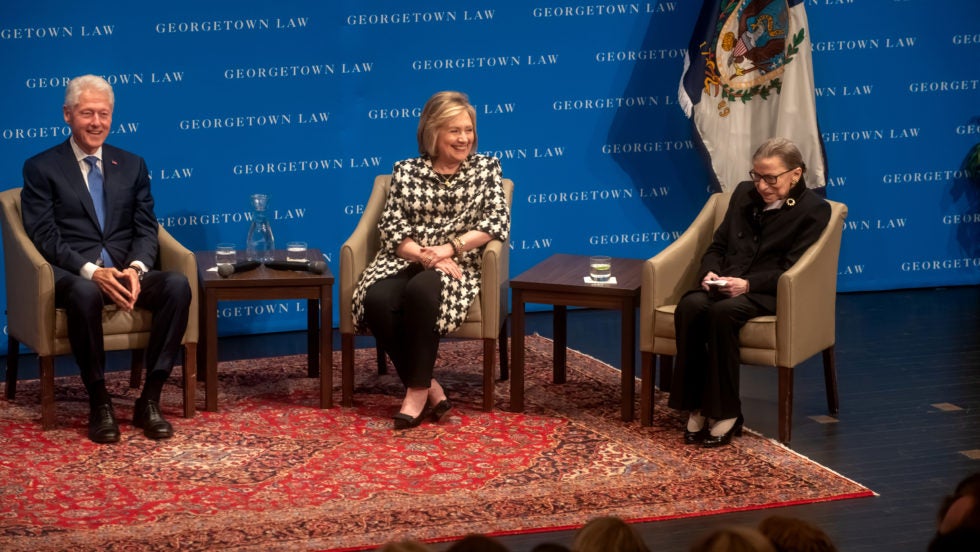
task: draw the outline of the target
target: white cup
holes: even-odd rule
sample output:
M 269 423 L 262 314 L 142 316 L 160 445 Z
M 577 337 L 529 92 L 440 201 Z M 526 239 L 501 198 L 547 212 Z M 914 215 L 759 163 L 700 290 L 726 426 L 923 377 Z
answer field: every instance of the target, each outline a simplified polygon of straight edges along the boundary
M 308 262 L 307 247 L 307 242 L 303 241 L 293 241 L 287 243 L 286 260 L 290 262 Z
M 228 265 L 234 265 L 237 261 L 237 254 L 234 243 L 219 243 L 216 247 L 215 260 L 217 266 Z

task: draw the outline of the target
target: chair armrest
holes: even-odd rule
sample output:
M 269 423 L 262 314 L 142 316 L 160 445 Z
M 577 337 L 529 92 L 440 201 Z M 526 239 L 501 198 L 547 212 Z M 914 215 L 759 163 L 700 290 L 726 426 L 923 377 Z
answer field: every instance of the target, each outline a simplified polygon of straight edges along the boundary
M 640 351 L 652 352 L 654 313 L 656 308 L 665 305 L 677 304 L 683 295 L 697 284 L 698 271 L 701 258 L 711 242 L 716 226 L 716 203 L 728 197 L 722 194 L 713 194 L 695 219 L 684 233 L 659 253 L 644 263 L 641 289 L 640 312 Z
M 195 255 L 181 244 L 161 226 L 158 227 L 159 261 L 161 270 L 176 272 L 183 274 L 187 278 L 191 291 L 191 300 L 188 311 L 188 321 L 182 343 L 199 343 L 199 300 L 198 267 Z
M 830 201 L 832 212 L 827 226 L 816 241 L 791 268 L 782 274 L 777 283 L 777 309 L 776 316 L 777 362 L 779 366 L 793 367 L 835 343 L 836 290 L 839 254 L 844 221 L 848 211 L 844 204 Z
M 7 315 L 8 333 L 19 342 L 26 345 L 40 356 L 54 355 L 55 309 L 53 269 L 36 248 L 24 229 L 21 212 L 21 187 L 0 192 L 0 213 L 2 217 L 2 235 L 4 247 L 4 265 L 6 281 Z
M 355 288 L 361 275 L 376 254 L 379 246 L 380 234 L 377 226 L 386 201 L 390 182 L 390 175 L 378 175 L 375 180 L 373 188 L 367 204 L 354 230 L 341 247 L 338 276 L 339 285 L 338 292 L 339 328 L 341 333 L 354 333 L 353 308 L 352 302 Z
M 52 267 L 37 250 L 24 232 L 19 219 L 16 223 L 20 228 L 20 232 L 10 232 L 5 218 L 3 228 L 4 257 L 6 284 L 7 316 L 8 333 L 19 342 L 25 344 L 41 357 L 54 355 L 55 313 L 54 278 Z
M 484 338 L 497 338 L 503 320 L 502 313 L 506 312 L 505 301 L 506 297 L 504 288 L 507 284 L 508 278 L 507 268 L 508 260 L 505 254 L 505 245 L 502 241 L 494 239 L 485 244 L 482 255 L 480 296 Z

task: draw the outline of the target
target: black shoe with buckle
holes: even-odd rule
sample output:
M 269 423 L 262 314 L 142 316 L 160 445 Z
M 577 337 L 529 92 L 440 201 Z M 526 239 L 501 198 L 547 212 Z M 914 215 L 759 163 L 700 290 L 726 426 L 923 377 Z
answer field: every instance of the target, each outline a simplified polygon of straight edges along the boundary
M 142 398 L 138 398 L 135 403 L 133 419 L 133 425 L 138 428 L 142 428 L 145 436 L 156 440 L 170 438 L 173 434 L 173 429 L 170 423 L 163 418 L 158 401 Z
M 120 432 L 114 416 L 113 408 L 110 401 L 101 405 L 91 408 L 90 413 L 88 427 L 88 435 L 89 439 L 96 443 L 103 444 L 118 442 L 120 439 Z

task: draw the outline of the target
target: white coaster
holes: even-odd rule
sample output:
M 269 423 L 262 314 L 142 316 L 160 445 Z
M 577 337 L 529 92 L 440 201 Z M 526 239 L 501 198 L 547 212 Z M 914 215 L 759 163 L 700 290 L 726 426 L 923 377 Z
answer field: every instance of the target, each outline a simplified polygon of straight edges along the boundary
M 609 284 L 617 284 L 616 276 L 612 276 L 605 281 L 598 281 L 594 280 L 589 276 L 583 277 L 584 283 L 591 284 L 596 284 L 600 285 Z

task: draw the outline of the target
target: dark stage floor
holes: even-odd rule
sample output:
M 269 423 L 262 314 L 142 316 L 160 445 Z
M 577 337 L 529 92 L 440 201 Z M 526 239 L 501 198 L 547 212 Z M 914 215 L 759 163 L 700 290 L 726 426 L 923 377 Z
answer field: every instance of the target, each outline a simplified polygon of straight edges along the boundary
M 980 286 L 840 294 L 837 309 L 838 332 L 837 355 L 841 404 L 839 422 L 822 424 L 818 419 L 827 414 L 821 362 L 818 355 L 796 370 L 792 449 L 874 490 L 878 497 L 643 524 L 636 526 L 652 549 L 659 552 L 686 551 L 694 539 L 724 524 L 753 524 L 773 513 L 802 517 L 824 527 L 842 551 L 923 551 L 931 537 L 939 501 L 967 474 L 980 471 Z M 617 366 L 619 362 L 619 316 L 609 311 L 569 310 L 568 346 Z M 776 436 L 776 372 L 773 368 L 744 367 L 742 379 L 743 408 L 747 426 L 768 436 Z M 306 352 L 305 333 L 294 333 L 222 338 L 221 360 Z M 571 545 L 572 531 L 506 537 L 499 539 L 515 552 L 525 551 L 544 541 Z M 527 331 L 551 337 L 551 313 L 528 314 Z M 22 363 L 23 377 L 36 377 L 35 363 L 27 356 Z M 129 369 L 125 355 L 113 355 L 109 363 L 117 369 Z M 77 373 L 71 361 L 59 359 L 58 374 Z

